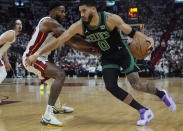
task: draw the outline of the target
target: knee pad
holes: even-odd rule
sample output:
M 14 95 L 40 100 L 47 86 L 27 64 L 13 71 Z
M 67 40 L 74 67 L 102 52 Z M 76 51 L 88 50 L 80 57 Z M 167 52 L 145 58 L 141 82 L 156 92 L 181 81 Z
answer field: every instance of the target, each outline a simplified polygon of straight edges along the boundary
M 123 101 L 128 95 L 128 93 L 117 85 L 118 84 L 110 84 L 112 83 L 108 84 L 107 83 L 106 88 L 107 90 L 116 97 Z

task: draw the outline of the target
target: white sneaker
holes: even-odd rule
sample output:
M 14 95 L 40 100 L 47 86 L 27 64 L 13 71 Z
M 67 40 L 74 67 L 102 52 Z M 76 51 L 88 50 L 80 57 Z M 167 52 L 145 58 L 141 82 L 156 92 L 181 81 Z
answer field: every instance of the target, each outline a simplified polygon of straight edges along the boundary
M 42 118 L 40 122 L 41 122 L 41 124 L 49 126 L 59 126 L 59 127 L 63 126 L 63 123 L 58 120 L 54 115 L 53 113 L 51 114 L 49 114 L 42 116 Z
M 2 103 L 2 100 L 0 98 L 0 103 Z
M 137 121 L 137 125 L 140 126 L 144 126 L 149 125 L 147 124 L 151 121 L 150 120 L 154 118 L 154 115 L 150 109 L 147 110 L 143 108 L 139 110 L 140 116 L 141 117 L 140 120 Z
M 62 104 L 60 108 L 53 107 L 53 110 L 54 114 L 65 113 L 70 113 L 74 111 L 74 108 L 63 105 Z
M 169 111 L 173 112 L 176 111 L 176 104 L 172 97 L 171 97 L 167 91 L 163 89 L 164 90 L 160 90 L 163 91 L 165 94 L 161 100 L 163 101 L 169 110 Z

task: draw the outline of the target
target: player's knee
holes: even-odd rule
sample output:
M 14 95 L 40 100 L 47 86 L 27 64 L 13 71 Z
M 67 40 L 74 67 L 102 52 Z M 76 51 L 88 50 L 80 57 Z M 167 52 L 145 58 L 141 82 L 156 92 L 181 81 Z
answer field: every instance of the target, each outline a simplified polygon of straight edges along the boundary
M 118 86 L 116 82 L 116 84 L 114 83 L 107 83 L 106 85 L 106 89 L 112 94 L 118 98 L 123 101 L 128 95 L 128 93 Z M 120 95 L 119 93 L 120 91 Z
M 118 87 L 118 85 L 113 83 L 109 83 L 111 82 L 105 84 L 107 85 L 105 86 L 107 90 L 111 92 L 112 91 L 117 87 Z
M 135 78 L 128 78 L 128 80 L 130 84 L 132 87 L 133 88 L 138 90 L 139 86 L 140 79 L 133 77 Z
M 138 81 L 130 81 L 132 82 L 129 81 L 132 87 L 133 88 L 137 90 L 140 90 L 140 80 L 136 80 Z

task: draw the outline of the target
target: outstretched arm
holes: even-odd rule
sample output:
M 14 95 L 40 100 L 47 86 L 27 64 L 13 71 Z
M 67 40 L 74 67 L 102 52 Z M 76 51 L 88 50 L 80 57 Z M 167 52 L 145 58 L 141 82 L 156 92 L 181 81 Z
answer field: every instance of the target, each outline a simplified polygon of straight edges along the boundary
M 67 43 L 70 47 L 82 52 L 88 54 L 90 54 L 98 56 L 100 55 L 98 48 L 95 47 L 90 43 L 85 40 L 79 36 L 76 35 L 73 37 L 68 41 L 67 42 Z
M 68 44 L 70 47 L 82 52 L 89 54 L 95 55 L 99 55 L 99 51 L 95 48 L 88 42 L 82 38 L 76 35 L 74 36 L 70 39 L 70 40 L 65 43 Z M 45 27 L 50 31 L 52 31 L 55 35 L 57 37 L 64 33 L 65 30 L 62 25 L 57 22 L 56 20 L 49 18 L 45 20 L 41 23 L 41 27 Z
M 67 41 L 76 34 L 78 33 L 79 35 L 81 28 L 80 30 L 80 26 L 81 26 L 79 22 L 81 21 L 79 21 L 77 22 L 70 26 L 71 27 L 67 30 L 60 36 L 56 39 L 47 44 L 42 48 L 36 52 L 31 56 L 29 56 L 26 60 L 26 66 L 30 66 L 30 65 L 35 63 L 38 57 L 57 48 L 61 45 Z
M 88 54 L 99 55 L 98 52 L 98 50 L 95 50 L 95 48 L 87 42 L 87 41 L 80 37 L 75 35 L 76 36 L 74 36 L 68 41 L 65 43 L 67 44 L 71 47 L 77 50 Z M 48 33 L 50 31 L 54 33 L 55 37 L 59 37 L 60 35 L 64 33 L 65 30 L 63 26 L 55 20 L 50 18 L 46 19 L 40 24 L 40 28 L 41 30 L 42 28 L 43 32 L 46 27 Z

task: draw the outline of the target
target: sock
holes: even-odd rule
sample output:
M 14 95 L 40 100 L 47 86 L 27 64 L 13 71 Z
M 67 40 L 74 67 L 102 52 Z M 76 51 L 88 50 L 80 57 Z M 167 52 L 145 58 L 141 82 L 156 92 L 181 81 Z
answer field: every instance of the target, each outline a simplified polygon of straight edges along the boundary
M 162 98 L 165 94 L 164 92 L 157 89 L 156 90 L 156 94 L 161 100 Z
M 140 109 L 145 108 L 147 110 L 149 110 L 140 104 L 139 104 L 134 98 L 130 104 L 130 106 L 134 108 L 139 111 Z
M 53 113 L 53 106 L 49 105 L 47 105 L 46 110 L 44 115 L 48 115 L 52 113 Z

